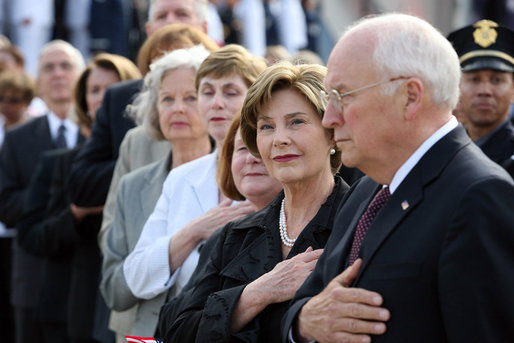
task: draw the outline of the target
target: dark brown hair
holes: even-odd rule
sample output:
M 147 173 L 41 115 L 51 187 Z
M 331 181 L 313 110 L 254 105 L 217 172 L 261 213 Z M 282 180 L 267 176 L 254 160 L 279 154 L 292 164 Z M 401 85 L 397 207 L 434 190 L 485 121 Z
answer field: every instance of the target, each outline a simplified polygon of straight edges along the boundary
M 88 112 L 86 97 L 86 90 L 87 80 L 92 70 L 97 67 L 115 72 L 117 74 L 121 81 L 140 78 L 141 74 L 137 67 L 128 59 L 122 56 L 108 53 L 97 54 L 82 73 L 77 81 L 74 90 L 75 113 L 77 117 L 78 124 L 89 128 L 92 124 L 92 119 Z
M 285 89 L 289 89 L 294 90 L 303 96 L 321 118 L 323 117 L 325 110 L 320 98 L 320 91 L 325 89 L 323 83 L 326 73 L 326 67 L 315 64 L 308 64 L 294 65 L 290 62 L 280 62 L 267 68 L 258 78 L 249 89 L 242 108 L 241 117 L 241 132 L 242 138 L 249 151 L 254 155 L 260 157 L 256 142 L 257 132 L 257 120 L 264 107 L 271 101 L 273 92 Z M 341 165 L 341 155 L 334 143 L 334 149 L 336 149 L 336 153 L 330 156 L 330 161 L 332 173 L 335 174 L 339 169 Z M 330 137 L 333 137 L 333 129 L 325 129 L 328 133 Z
M 240 193 L 235 184 L 231 168 L 234 150 L 235 138 L 240 126 L 241 113 L 237 113 L 234 117 L 225 137 L 218 159 L 218 165 L 216 177 L 218 186 L 224 195 L 233 200 L 239 201 L 246 200 L 245 196 Z
M 12 90 L 21 92 L 22 94 L 23 102 L 30 103 L 35 95 L 35 82 L 28 74 L 21 70 L 6 70 L 1 72 L 0 73 L 0 92 L 6 90 Z

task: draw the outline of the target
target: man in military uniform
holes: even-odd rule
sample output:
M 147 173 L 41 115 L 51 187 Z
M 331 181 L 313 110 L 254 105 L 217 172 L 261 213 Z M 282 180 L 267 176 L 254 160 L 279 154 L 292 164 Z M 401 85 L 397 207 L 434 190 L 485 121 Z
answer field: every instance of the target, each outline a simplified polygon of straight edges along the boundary
M 514 94 L 514 31 L 501 26 L 491 20 L 480 20 L 474 24 L 460 29 L 449 34 L 448 39 L 453 45 L 459 57 L 462 71 L 462 77 L 460 86 L 459 119 L 464 125 L 470 137 L 483 151 L 489 158 L 508 169 L 512 177 L 514 170 L 511 166 L 514 153 L 514 127 L 509 118 L 510 107 Z

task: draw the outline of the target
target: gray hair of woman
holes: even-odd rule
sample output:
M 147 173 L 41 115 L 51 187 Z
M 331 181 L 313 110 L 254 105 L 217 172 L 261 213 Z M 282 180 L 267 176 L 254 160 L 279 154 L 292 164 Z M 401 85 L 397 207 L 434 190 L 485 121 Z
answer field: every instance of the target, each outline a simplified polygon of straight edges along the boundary
M 142 125 L 147 133 L 153 138 L 157 140 L 165 140 L 160 127 L 157 105 L 158 95 L 162 80 L 169 71 L 179 68 L 193 68 L 196 72 L 203 61 L 210 53 L 203 45 L 198 45 L 185 49 L 178 49 L 165 54 L 160 58 L 150 65 L 150 71 L 145 75 L 143 89 L 137 96 L 131 105 L 127 108 L 128 114 L 138 125 Z

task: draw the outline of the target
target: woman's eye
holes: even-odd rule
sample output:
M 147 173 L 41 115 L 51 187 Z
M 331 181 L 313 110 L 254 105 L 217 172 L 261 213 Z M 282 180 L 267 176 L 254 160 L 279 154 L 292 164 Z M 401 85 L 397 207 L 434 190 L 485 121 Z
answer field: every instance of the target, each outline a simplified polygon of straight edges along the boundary
M 259 129 L 262 130 L 268 130 L 274 128 L 269 124 L 263 124 L 261 125 L 260 125 Z
M 164 103 L 172 102 L 173 100 L 170 96 L 166 96 L 164 97 L 163 97 L 161 101 Z

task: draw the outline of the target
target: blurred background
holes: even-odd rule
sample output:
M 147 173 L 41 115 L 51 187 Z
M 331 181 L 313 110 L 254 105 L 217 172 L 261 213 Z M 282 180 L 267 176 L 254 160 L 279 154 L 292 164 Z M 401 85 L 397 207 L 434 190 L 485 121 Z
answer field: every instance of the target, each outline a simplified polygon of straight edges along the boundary
M 451 30 L 472 23 L 481 18 L 487 18 L 513 28 L 514 23 L 514 0 L 210 0 L 209 35 L 220 43 L 240 43 L 255 54 L 264 56 L 270 46 L 275 47 L 279 46 L 282 52 L 291 56 L 302 50 L 312 51 L 326 61 L 332 46 L 346 26 L 356 19 L 368 14 L 395 11 L 413 14 L 426 19 L 446 35 Z M 37 24 L 51 31 L 51 38 L 60 38 L 71 42 L 88 58 L 102 51 L 120 54 L 134 60 L 141 44 L 146 37 L 144 27 L 146 21 L 149 0 L 0 0 L 0 33 L 20 48 L 25 55 L 38 53 L 23 51 L 23 43 L 19 38 L 17 32 L 31 25 Z M 24 56 L 27 60 L 27 69 L 32 75 L 35 71 L 30 56 Z

